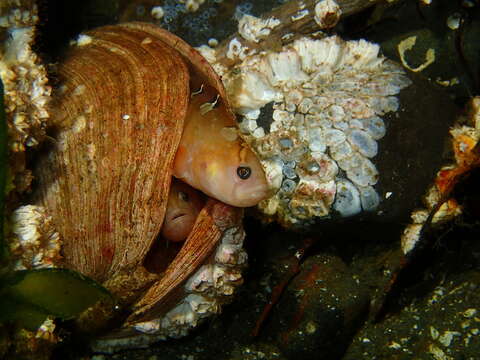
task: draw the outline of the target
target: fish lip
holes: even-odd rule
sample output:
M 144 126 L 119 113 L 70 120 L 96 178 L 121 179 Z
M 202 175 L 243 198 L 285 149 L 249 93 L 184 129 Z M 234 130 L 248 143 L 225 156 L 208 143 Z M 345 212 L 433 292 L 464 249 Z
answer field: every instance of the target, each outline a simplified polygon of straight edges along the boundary
M 174 221 L 184 216 L 187 216 L 187 213 L 181 212 L 183 213 L 178 213 L 171 216 L 170 220 L 173 221 Z

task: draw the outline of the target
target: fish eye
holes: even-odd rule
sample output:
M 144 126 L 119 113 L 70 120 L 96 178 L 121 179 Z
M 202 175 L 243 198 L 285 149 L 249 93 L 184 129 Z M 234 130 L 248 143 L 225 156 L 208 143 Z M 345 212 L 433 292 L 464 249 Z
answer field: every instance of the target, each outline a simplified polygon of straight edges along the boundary
M 238 175 L 240 179 L 245 180 L 249 178 L 251 174 L 251 170 L 250 167 L 244 166 L 239 166 L 237 169 L 237 175 Z
M 189 201 L 189 197 L 188 194 L 182 191 L 179 191 L 178 194 L 179 199 L 182 201 L 187 202 Z

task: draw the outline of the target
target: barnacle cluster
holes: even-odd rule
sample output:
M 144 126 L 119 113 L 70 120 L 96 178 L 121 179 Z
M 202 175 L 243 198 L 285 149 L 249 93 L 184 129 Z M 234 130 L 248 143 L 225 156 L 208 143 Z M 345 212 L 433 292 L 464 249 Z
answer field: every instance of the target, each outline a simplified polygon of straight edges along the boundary
M 142 323 L 138 323 L 134 326 L 136 330 L 146 333 L 155 334 L 157 338 L 167 335 L 173 337 L 182 337 L 202 319 L 209 316 L 220 312 L 221 299 L 230 296 L 234 293 L 235 287 L 243 283 L 241 268 L 246 265 L 247 255 L 242 247 L 245 234 L 242 228 L 233 227 L 224 232 L 221 243 L 215 254 L 215 263 L 203 265 L 188 281 L 185 285 L 185 291 L 188 295 L 162 318 Z
M 142 346 L 170 337 L 178 338 L 184 336 L 206 318 L 221 311 L 221 305 L 230 301 L 236 287 L 240 286 L 243 282 L 241 271 L 247 264 L 247 254 L 242 247 L 245 233 L 242 227 L 234 226 L 223 232 L 220 244 L 215 253 L 213 262 L 201 266 L 193 276 L 189 278 L 183 288 L 185 295 L 179 303 L 160 318 L 134 324 L 135 333 L 130 337 L 120 337 L 99 339 L 93 343 L 93 347 L 96 351 L 107 352 L 123 347 Z
M 226 57 L 240 63 L 231 70 L 217 62 L 215 50 L 204 47 L 199 49 L 221 74 L 234 110 L 241 116 L 240 127 L 241 134 L 260 157 L 275 195 L 259 204 L 260 211 L 286 224 L 299 224 L 307 222 L 316 217 L 330 216 L 333 210 L 343 216 L 350 216 L 360 212 L 374 210 L 380 202 L 380 197 L 374 187 L 380 176 L 373 160 L 379 151 L 377 142 L 386 134 L 386 128 L 382 115 L 395 111 L 400 107 L 396 95 L 411 82 L 400 66 L 379 55 L 379 46 L 363 40 L 355 41 L 344 41 L 336 35 L 319 40 L 301 38 L 284 47 L 278 52 L 255 52 L 241 45 L 236 37 L 230 41 Z M 276 24 L 275 19 L 264 19 L 261 26 L 250 17 L 240 21 L 239 35 L 248 34 L 249 39 L 256 34 L 263 36 L 267 29 Z M 248 23 L 252 24 L 248 33 Z
M 7 118 L 10 158 L 10 169 L 17 192 L 23 192 L 29 188 L 31 180 L 30 172 L 25 168 L 25 152 L 28 147 L 37 145 L 44 135 L 44 126 L 48 118 L 47 103 L 50 97 L 51 88 L 48 86 L 45 68 L 31 48 L 35 31 L 34 26 L 38 20 L 37 13 L 37 8 L 33 0 L 6 0 L 0 2 L 0 75 L 4 88 L 5 107 Z
M 15 152 L 24 151 L 26 146 L 36 145 L 42 133 L 42 128 L 48 116 L 46 105 L 50 95 L 50 89 L 47 84 L 46 70 L 30 47 L 34 38 L 34 26 L 38 20 L 37 13 L 37 8 L 33 0 L 7 0 L 0 3 L 0 32 L 3 42 L 0 51 L 0 76 L 4 85 L 6 108 L 9 121 L 9 128 L 11 140 L 10 149 Z
M 52 218 L 47 215 L 44 208 L 40 206 L 30 205 L 18 207 L 11 216 L 11 223 L 13 236 L 10 242 L 10 250 L 15 270 L 33 269 L 57 267 L 61 259 L 60 251 L 61 249 L 61 239 L 52 222 Z

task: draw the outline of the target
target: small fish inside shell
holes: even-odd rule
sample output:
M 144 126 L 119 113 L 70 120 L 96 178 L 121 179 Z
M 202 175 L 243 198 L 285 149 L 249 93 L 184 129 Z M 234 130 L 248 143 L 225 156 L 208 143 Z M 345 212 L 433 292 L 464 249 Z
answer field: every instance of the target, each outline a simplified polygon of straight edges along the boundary
M 191 231 L 199 213 L 205 204 L 205 200 L 201 194 L 201 193 L 184 183 L 176 179 L 173 179 L 170 190 L 164 222 L 162 226 L 161 235 L 162 239 L 168 242 L 183 242 Z

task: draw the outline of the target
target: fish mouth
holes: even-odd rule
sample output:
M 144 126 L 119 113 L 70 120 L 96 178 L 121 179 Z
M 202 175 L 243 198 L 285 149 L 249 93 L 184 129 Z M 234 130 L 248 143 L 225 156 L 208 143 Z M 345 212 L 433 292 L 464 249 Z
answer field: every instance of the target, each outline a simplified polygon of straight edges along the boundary
M 248 193 L 244 194 L 243 189 L 241 190 L 237 189 L 234 193 L 233 196 L 235 200 L 227 203 L 233 206 L 242 207 L 250 207 L 255 206 L 261 201 L 269 197 L 269 192 L 266 186 L 262 184 L 254 187 L 253 189 L 250 189 Z
M 185 213 L 179 213 L 172 215 L 171 220 L 172 221 L 174 221 L 182 217 L 188 215 Z

